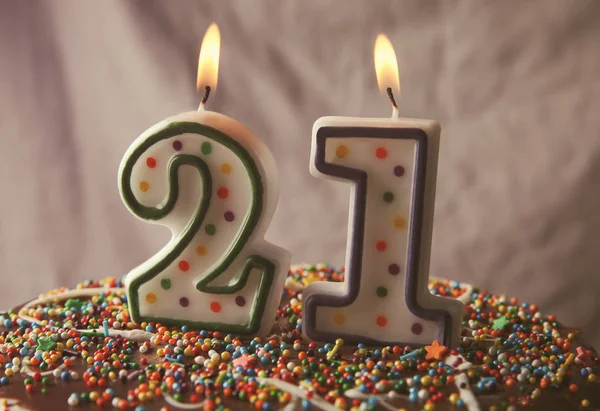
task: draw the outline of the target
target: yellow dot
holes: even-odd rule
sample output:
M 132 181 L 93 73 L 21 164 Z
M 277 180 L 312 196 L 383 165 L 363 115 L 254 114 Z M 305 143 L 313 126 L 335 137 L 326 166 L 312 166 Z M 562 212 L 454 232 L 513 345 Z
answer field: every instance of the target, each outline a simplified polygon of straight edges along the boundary
M 399 216 L 397 216 L 394 220 L 393 225 L 394 223 L 394 227 L 400 229 L 405 228 L 406 224 L 406 222 L 403 217 Z
M 336 155 L 338 158 L 342 158 L 346 157 L 349 152 L 348 148 L 344 145 L 338 145 L 336 149 Z
M 142 192 L 146 192 L 150 189 L 150 185 L 149 183 L 145 181 L 141 181 L 139 185 L 140 189 Z
M 157 299 L 156 295 L 153 293 L 148 293 L 146 296 L 146 301 L 151 304 L 155 303 Z
M 205 256 L 207 252 L 207 250 L 205 246 L 203 245 L 201 245 L 196 247 L 196 254 L 199 256 Z
M 220 167 L 220 169 L 222 173 L 227 175 L 231 173 L 232 169 L 231 165 L 228 163 L 222 163 Z
M 346 320 L 345 316 L 343 313 L 339 312 L 333 316 L 333 322 L 338 325 L 342 325 L 345 324 Z

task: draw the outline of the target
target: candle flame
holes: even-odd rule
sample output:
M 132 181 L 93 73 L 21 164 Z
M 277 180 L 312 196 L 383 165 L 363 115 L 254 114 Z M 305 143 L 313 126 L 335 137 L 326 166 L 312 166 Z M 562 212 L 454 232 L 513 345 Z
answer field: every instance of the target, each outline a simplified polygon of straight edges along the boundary
M 375 68 L 379 90 L 383 92 L 390 88 L 395 93 L 400 93 L 400 85 L 396 55 L 392 45 L 387 36 L 383 34 L 379 34 L 376 39 L 374 50 L 374 58 Z
M 219 28 L 215 22 L 208 27 L 201 45 L 198 63 L 197 82 L 197 91 L 201 90 L 208 86 L 214 91 L 217 87 L 219 66 L 220 47 L 221 38 Z

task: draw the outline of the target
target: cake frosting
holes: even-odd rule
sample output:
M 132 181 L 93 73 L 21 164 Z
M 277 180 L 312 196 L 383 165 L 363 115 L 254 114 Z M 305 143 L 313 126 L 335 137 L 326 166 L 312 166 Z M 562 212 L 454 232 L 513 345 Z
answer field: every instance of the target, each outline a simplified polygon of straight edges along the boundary
M 93 404 L 100 407 L 135 410 L 214 409 L 308 409 L 333 410 L 464 409 L 469 410 L 514 409 L 525 405 L 540 409 L 598 409 L 600 402 L 598 379 L 598 357 L 595 351 L 584 343 L 578 331 L 561 325 L 553 315 L 543 313 L 539 307 L 455 281 L 431 278 L 428 288 L 432 294 L 461 300 L 465 304 L 460 347 L 450 348 L 435 340 L 423 347 L 354 345 L 339 340 L 334 344 L 307 343 L 302 338 L 302 290 L 314 281 L 342 281 L 345 273 L 325 264 L 292 266 L 287 277 L 275 328 L 267 338 L 244 338 L 226 333 L 149 323 L 134 324 L 128 314 L 126 293 L 121 281 L 113 278 L 85 282 L 72 289 L 63 288 L 51 291 L 0 316 L 0 361 L 4 368 L 0 373 L 0 409 L 17 410 L 65 409 Z

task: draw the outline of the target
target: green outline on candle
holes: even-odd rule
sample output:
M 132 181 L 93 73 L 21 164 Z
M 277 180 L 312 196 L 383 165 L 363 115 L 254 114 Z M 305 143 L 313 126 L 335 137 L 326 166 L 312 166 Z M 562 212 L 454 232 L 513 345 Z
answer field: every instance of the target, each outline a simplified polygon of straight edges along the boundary
M 145 220 L 160 220 L 169 214 L 175 206 L 179 195 L 178 170 L 181 165 L 190 165 L 197 169 L 203 182 L 201 199 L 193 215 L 177 240 L 175 245 L 164 258 L 149 269 L 132 280 L 128 287 L 129 311 L 134 322 L 151 321 L 174 325 L 186 325 L 196 328 L 202 328 L 231 333 L 250 334 L 258 331 L 275 273 L 275 264 L 260 255 L 251 255 L 245 261 L 241 274 L 235 283 L 221 286 L 211 286 L 210 283 L 219 278 L 237 257 L 250 237 L 258 223 L 262 209 L 264 188 L 260 174 L 253 159 L 242 145 L 217 129 L 194 122 L 174 122 L 146 138 L 131 154 L 126 160 L 121 175 L 121 194 L 126 205 L 134 215 Z M 210 171 L 206 163 L 199 157 L 189 154 L 176 154 L 169 162 L 167 169 L 169 185 L 166 204 L 162 208 L 145 206 L 137 201 L 131 188 L 131 176 L 134 165 L 147 149 L 160 141 L 186 133 L 198 134 L 213 140 L 227 147 L 236 154 L 244 166 L 250 178 L 252 197 L 249 213 L 235 239 L 218 266 L 195 285 L 200 292 L 211 294 L 232 294 L 244 288 L 253 268 L 257 268 L 261 270 L 255 301 L 251 310 L 249 322 L 245 325 L 216 322 L 192 321 L 158 317 L 140 316 L 138 288 L 161 273 L 175 261 L 189 245 L 201 227 L 209 207 L 212 194 L 212 180 Z

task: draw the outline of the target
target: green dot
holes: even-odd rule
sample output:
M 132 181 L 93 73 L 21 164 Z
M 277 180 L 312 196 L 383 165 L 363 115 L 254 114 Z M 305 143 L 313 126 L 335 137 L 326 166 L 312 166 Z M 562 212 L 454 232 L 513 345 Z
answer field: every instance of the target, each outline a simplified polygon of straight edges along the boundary
M 171 288 L 171 283 L 170 279 L 166 279 L 166 278 L 161 280 L 161 285 L 163 289 L 168 290 Z
M 211 143 L 207 142 L 203 142 L 201 146 L 201 150 L 203 154 L 207 155 L 211 154 L 212 150 L 212 146 Z
M 384 287 L 378 287 L 376 291 L 377 296 L 382 298 L 387 296 L 388 292 L 386 288 Z
M 384 202 L 389 203 L 393 202 L 394 198 L 394 194 L 392 192 L 388 191 L 383 194 L 383 198 Z
M 208 224 L 207 226 L 206 224 L 205 231 L 206 233 L 211 236 L 215 234 L 216 232 L 216 227 L 212 224 Z

